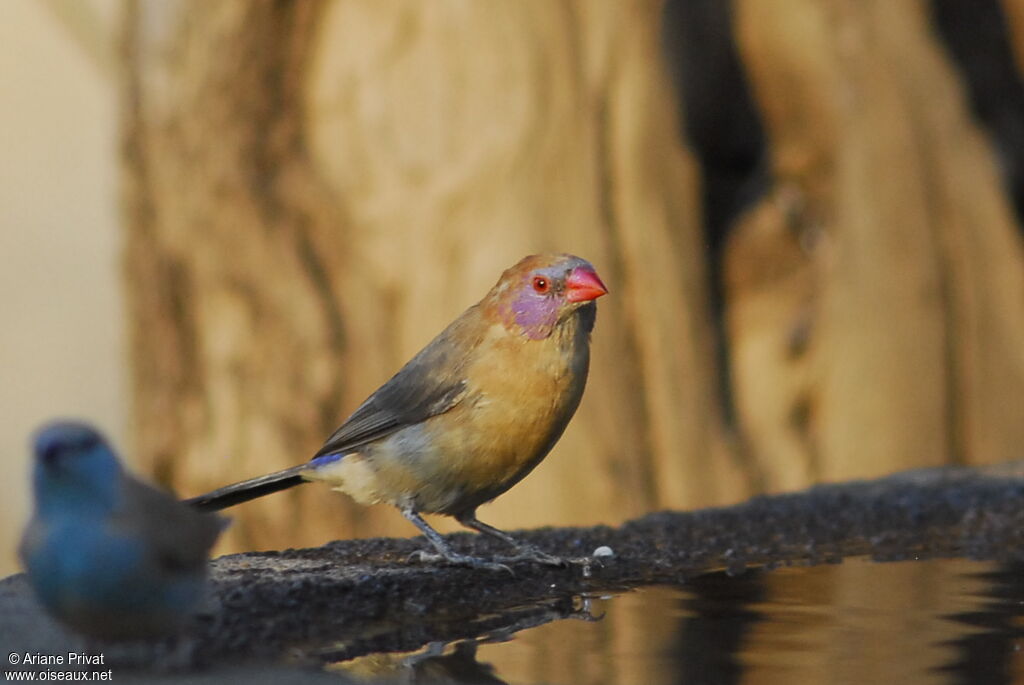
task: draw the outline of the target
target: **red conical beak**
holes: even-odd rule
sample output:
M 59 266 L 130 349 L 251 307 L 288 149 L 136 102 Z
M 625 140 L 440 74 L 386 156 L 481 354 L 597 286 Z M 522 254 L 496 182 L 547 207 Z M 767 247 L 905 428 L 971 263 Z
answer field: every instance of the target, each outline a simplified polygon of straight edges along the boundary
M 593 270 L 581 266 L 574 269 L 566 279 L 566 299 L 570 302 L 583 302 L 593 300 L 608 293 L 608 290 Z

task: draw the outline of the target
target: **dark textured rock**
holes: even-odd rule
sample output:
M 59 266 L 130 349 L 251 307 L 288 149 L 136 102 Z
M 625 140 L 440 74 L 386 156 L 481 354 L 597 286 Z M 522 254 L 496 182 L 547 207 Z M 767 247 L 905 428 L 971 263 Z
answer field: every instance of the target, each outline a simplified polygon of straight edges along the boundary
M 580 567 L 548 568 L 526 563 L 511 564 L 514 574 L 419 564 L 407 558 L 424 544 L 422 539 L 382 539 L 333 542 L 318 548 L 231 555 L 212 561 L 211 602 L 178 644 L 155 645 L 141 662 L 165 667 L 207 668 L 259 661 L 302 668 L 379 651 L 413 650 L 425 644 L 517 630 L 568 616 L 588 617 L 581 595 L 657 583 L 683 583 L 697 574 L 723 569 L 735 573 L 748 567 L 833 562 L 849 556 L 867 555 L 880 560 L 963 557 L 1011 562 L 1024 560 L 1024 482 L 1017 470 L 932 469 L 899 474 L 882 480 L 822 486 L 796 494 L 757 497 L 741 505 L 690 512 L 657 512 L 617 527 L 555 528 L 518 532 L 520 538 L 563 556 L 587 556 L 600 546 L 609 546 L 616 555 L 586 572 Z M 75 640 L 38 611 L 21 575 L 0 581 L 0 641 L 12 650 L 49 653 L 75 648 Z M 449 536 L 458 551 L 483 556 L 508 552 L 493 541 L 470 533 Z

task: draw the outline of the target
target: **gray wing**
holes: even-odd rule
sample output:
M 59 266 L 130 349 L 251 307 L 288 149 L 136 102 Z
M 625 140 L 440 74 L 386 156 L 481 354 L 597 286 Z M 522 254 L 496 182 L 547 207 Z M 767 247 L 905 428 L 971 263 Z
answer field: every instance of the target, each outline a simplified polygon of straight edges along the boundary
M 115 524 L 143 536 L 149 541 L 156 557 L 155 561 L 161 569 L 169 572 L 192 571 L 200 568 L 207 561 L 210 549 L 228 522 L 226 518 L 212 514 L 201 512 L 176 500 L 172 495 L 140 481 L 126 474 L 123 478 L 123 506 L 115 517 Z
M 455 321 L 414 357 L 394 376 L 370 396 L 327 440 L 314 457 L 347 452 L 388 435 L 406 426 L 412 425 L 449 410 L 465 397 L 466 382 L 462 375 L 467 360 L 479 344 L 482 326 L 475 326 L 479 315 L 476 307 L 472 307 Z

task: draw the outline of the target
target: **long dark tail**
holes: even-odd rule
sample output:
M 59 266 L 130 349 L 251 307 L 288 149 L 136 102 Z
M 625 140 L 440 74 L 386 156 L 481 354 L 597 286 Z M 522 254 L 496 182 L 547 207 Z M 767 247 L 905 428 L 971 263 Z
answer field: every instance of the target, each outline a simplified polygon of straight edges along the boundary
M 272 493 L 287 489 L 305 482 L 300 474 L 307 466 L 302 465 L 226 486 L 202 495 L 182 501 L 202 511 L 216 511 Z

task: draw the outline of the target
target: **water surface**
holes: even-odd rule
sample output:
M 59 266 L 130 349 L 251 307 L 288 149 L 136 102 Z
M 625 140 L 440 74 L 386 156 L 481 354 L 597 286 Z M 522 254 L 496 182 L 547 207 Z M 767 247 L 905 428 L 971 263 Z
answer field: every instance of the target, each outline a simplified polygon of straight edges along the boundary
M 734 683 L 987 683 L 1024 682 L 1024 664 L 1020 653 L 1024 589 L 1024 569 L 962 560 L 942 560 L 883 563 L 854 559 L 841 564 L 748 571 L 739 575 L 709 574 L 676 586 L 655 586 L 578 602 L 577 614 L 518 631 L 513 627 L 478 640 L 445 645 L 435 644 L 412 655 L 376 655 L 334 665 L 336 669 L 372 680 L 378 675 L 403 676 L 409 682 L 446 682 L 572 685 Z

